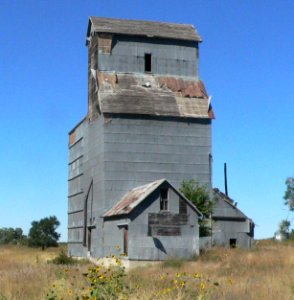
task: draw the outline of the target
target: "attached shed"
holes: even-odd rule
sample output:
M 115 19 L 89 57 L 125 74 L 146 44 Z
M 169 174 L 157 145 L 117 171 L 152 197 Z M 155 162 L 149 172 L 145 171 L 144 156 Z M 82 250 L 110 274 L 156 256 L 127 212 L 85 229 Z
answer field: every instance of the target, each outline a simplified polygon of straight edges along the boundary
M 180 193 L 165 179 L 161 179 L 142 186 L 137 187 L 128 192 L 122 199 L 103 215 L 104 222 L 103 226 L 105 251 L 109 253 L 115 253 L 121 248 L 129 260 L 163 260 L 169 257 L 178 257 L 187 258 L 199 254 L 199 238 L 198 219 L 202 216 L 195 206 Z
M 247 248 L 251 248 L 254 238 L 254 222 L 244 214 L 241 210 L 237 208 L 237 204 L 230 198 L 223 193 L 218 189 L 214 188 L 213 191 L 215 198 L 215 204 L 214 211 L 212 217 L 212 245 L 217 246 L 234 247 Z

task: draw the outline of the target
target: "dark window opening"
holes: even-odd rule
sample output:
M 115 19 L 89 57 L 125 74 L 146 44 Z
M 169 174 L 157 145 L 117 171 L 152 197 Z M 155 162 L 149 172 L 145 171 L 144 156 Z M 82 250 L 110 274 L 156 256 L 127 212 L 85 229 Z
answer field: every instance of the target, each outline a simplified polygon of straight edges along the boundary
M 160 192 L 160 210 L 168 210 L 168 189 L 162 189 Z
M 237 239 L 230 239 L 230 248 L 236 248 Z
M 181 199 L 180 198 L 179 205 L 179 213 L 182 214 L 187 214 L 187 205 L 185 201 Z
M 88 248 L 89 253 L 91 250 L 91 239 L 92 241 L 91 236 L 91 228 L 88 228 L 88 242 L 87 240 Z
M 145 72 L 151 72 L 152 68 L 151 67 L 152 65 L 151 54 L 145 53 Z

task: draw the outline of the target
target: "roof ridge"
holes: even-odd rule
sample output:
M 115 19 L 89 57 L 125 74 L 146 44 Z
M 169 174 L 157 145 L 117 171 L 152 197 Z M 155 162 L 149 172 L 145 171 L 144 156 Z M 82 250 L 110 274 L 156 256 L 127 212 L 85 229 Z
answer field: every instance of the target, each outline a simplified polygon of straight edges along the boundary
M 195 27 L 191 24 L 187 24 L 167 22 L 146 20 L 136 20 L 126 19 L 112 18 L 90 16 L 89 21 L 87 32 L 87 37 L 89 37 L 91 32 L 106 33 L 128 35 L 143 36 L 156 38 L 160 38 L 180 40 L 197 42 L 201 42 L 202 40 Z

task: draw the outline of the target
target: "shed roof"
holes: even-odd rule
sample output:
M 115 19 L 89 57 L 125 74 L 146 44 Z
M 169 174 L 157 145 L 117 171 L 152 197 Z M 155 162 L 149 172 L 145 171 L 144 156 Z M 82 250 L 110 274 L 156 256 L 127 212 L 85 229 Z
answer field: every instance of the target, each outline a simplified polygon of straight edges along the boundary
M 98 33 L 109 33 L 129 35 L 143 36 L 159 38 L 165 38 L 182 40 L 202 42 L 201 38 L 197 32 L 193 25 L 185 24 L 169 23 L 154 21 L 133 20 L 106 18 L 91 16 L 89 19 L 89 23 L 87 33 L 87 37 L 90 37 L 91 30 Z
M 96 71 L 99 107 L 102 113 L 129 114 L 135 114 L 157 116 L 161 116 L 199 118 L 204 118 L 209 119 L 214 118 L 209 98 L 205 89 L 203 82 L 199 80 L 184 79 L 179 77 L 134 74 Z
M 176 189 L 165 179 L 160 179 L 142 186 L 137 187 L 133 189 L 124 195 L 122 199 L 118 202 L 109 210 L 103 214 L 103 217 L 108 217 L 124 215 L 128 214 L 136 207 L 142 202 L 153 192 L 163 184 L 166 183 L 195 211 L 196 211 L 199 216 L 202 216 L 201 212 L 183 195 Z

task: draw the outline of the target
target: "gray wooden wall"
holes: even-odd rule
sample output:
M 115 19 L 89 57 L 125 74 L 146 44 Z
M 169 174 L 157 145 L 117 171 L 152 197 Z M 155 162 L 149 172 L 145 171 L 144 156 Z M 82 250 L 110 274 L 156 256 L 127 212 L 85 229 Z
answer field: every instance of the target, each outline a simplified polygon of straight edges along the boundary
M 130 214 L 129 219 L 106 220 L 104 224 L 104 243 L 105 241 L 104 254 L 117 253 L 116 246 L 119 245 L 123 250 L 123 231 L 120 225 L 124 223 L 128 224 L 128 234 L 129 238 L 128 251 L 128 258 L 132 260 L 163 260 L 172 257 L 178 257 L 187 258 L 199 254 L 199 240 L 198 217 L 196 212 L 187 205 L 187 222 L 180 225 L 180 235 L 174 236 L 173 235 L 153 236 L 148 234 L 148 216 L 153 213 L 157 214 L 160 210 L 160 200 L 159 193 L 155 194 L 145 200 L 142 208 Z M 179 215 L 179 205 L 180 197 L 171 189 L 169 189 L 169 213 L 172 215 Z
M 76 139 L 80 135 L 84 137 L 70 147 L 69 178 L 73 178 L 77 172 L 77 165 L 81 175 L 69 181 L 69 241 L 71 254 L 79 256 L 84 255 L 86 250 L 82 247 L 83 211 L 84 199 L 93 178 L 93 190 L 89 193 L 87 217 L 94 216 L 96 228 L 92 233 L 92 250 L 98 255 L 102 255 L 102 249 L 98 249 L 102 242 L 102 237 L 101 233 L 102 223 L 101 215 L 121 199 L 127 192 L 133 188 L 159 179 L 166 178 L 178 189 L 183 180 L 190 179 L 196 179 L 203 184 L 211 185 L 210 179 L 209 156 L 211 149 L 211 132 L 210 121 L 190 121 L 172 120 L 161 118 L 153 119 L 131 118 L 117 118 L 108 119 L 106 123 L 104 118 L 100 117 L 93 122 L 84 121 L 76 130 Z
M 160 39 L 151 39 L 140 37 L 132 37 L 115 35 L 112 42 L 112 49 L 111 53 L 98 53 L 98 69 L 102 71 L 131 72 L 129 73 L 144 73 L 144 53 L 152 53 L 152 74 L 161 74 L 182 76 L 198 78 L 198 43 L 194 42 Z

